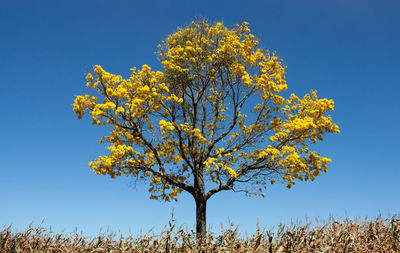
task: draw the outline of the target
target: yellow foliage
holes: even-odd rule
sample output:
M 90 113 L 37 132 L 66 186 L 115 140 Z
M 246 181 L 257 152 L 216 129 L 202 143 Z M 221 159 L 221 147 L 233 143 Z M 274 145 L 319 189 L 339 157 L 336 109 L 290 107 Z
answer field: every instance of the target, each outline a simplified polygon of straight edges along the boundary
M 109 125 L 112 129 L 109 136 L 105 136 L 101 139 L 111 144 L 108 148 L 109 154 L 98 158 L 88 164 L 96 173 L 113 177 L 122 175 L 133 176 L 138 179 L 150 179 L 151 199 L 176 200 L 181 190 L 188 190 L 196 173 L 200 173 L 210 185 L 231 185 L 238 180 L 253 182 L 248 190 L 249 194 L 263 195 L 256 185 L 272 184 L 278 180 L 290 187 L 298 180 L 314 180 L 321 172 L 325 172 L 331 160 L 310 150 L 309 145 L 323 139 L 324 133 L 339 133 L 339 129 L 327 113 L 334 110 L 334 100 L 318 99 L 316 90 L 300 98 L 294 94 L 285 99 L 282 94 L 288 87 L 285 79 L 286 71 L 281 59 L 274 53 L 260 49 L 259 42 L 251 32 L 246 22 L 227 28 L 221 23 L 210 24 L 205 21 L 197 21 L 179 29 L 159 45 L 159 55 L 164 71 L 154 71 L 146 64 L 140 69 L 132 68 L 130 77 L 126 78 L 108 72 L 98 65 L 93 67 L 93 73 L 86 74 L 87 86 L 97 91 L 98 96 L 85 95 L 76 97 L 73 108 L 79 119 L 87 112 L 95 125 Z

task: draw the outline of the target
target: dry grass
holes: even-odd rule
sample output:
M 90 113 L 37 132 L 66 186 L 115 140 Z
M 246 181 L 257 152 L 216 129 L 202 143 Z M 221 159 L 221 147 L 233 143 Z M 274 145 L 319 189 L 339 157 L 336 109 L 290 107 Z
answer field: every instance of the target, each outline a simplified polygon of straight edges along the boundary
M 31 252 L 39 253 L 44 252 L 48 253 L 63 252 L 108 252 L 112 253 L 123 252 L 257 252 L 352 252 L 362 253 L 367 252 L 400 252 L 400 218 L 398 214 L 387 219 L 378 218 L 364 221 L 352 220 L 339 221 L 331 219 L 331 221 L 322 225 L 318 225 L 311 228 L 310 223 L 303 225 L 299 224 L 279 225 L 275 231 L 257 229 L 255 233 L 249 236 L 240 234 L 233 225 L 222 231 L 219 237 L 210 232 L 202 245 L 197 245 L 194 234 L 176 226 L 172 219 L 169 225 L 159 236 L 142 235 L 135 238 L 131 237 L 114 240 L 115 234 L 101 235 L 90 239 L 76 234 L 54 234 L 42 228 L 35 228 L 29 227 L 25 232 L 13 234 L 9 227 L 0 232 L 0 252 L 14 253 Z

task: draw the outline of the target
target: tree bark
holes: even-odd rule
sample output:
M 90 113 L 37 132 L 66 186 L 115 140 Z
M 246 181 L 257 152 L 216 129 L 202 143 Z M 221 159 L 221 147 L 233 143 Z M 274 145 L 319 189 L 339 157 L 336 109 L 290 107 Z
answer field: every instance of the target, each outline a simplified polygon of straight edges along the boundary
M 203 169 L 200 165 L 197 169 L 195 166 L 194 175 L 194 191 L 193 196 L 195 200 L 196 204 L 196 233 L 197 241 L 200 245 L 202 241 L 206 236 L 206 203 L 207 199 L 205 193 L 204 177 L 203 179 L 204 173 Z
M 196 234 L 198 242 L 202 241 L 206 236 L 206 201 L 207 201 L 203 193 L 199 196 L 195 196 L 196 206 Z

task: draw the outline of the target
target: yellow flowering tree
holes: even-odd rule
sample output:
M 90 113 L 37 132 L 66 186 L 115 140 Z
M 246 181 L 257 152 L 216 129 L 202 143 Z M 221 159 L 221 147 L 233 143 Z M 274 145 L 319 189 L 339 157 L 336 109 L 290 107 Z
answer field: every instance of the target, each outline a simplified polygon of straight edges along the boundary
M 146 64 L 140 69 L 133 68 L 130 77 L 126 79 L 107 72 L 97 64 L 87 76 L 87 86 L 97 91 L 97 96 L 86 95 L 75 97 L 74 110 L 80 120 L 85 113 L 90 114 L 94 124 L 112 126 L 111 132 L 100 140 L 109 143 L 107 155 L 99 157 L 88 165 L 98 174 L 115 176 L 127 175 L 139 180 L 148 180 L 150 199 L 175 200 L 182 191 L 190 193 L 194 198 L 196 205 L 196 230 L 199 237 L 206 234 L 206 201 L 216 193 L 225 190 L 242 191 L 250 195 L 263 195 L 268 185 L 278 181 L 290 188 L 298 180 L 311 180 L 327 170 L 327 165 L 331 160 L 310 149 L 311 145 L 323 140 L 324 133 L 339 133 L 339 128 L 326 113 L 334 109 L 334 101 L 326 99 L 318 99 L 316 90 L 300 98 L 293 94 L 286 98 L 281 93 L 286 90 L 285 69 L 280 58 L 266 50 L 260 49 L 259 42 L 251 33 L 246 22 L 238 24 L 229 29 L 221 23 L 210 24 L 202 19 L 180 28 L 160 44 L 158 52 L 164 71 L 153 71 Z

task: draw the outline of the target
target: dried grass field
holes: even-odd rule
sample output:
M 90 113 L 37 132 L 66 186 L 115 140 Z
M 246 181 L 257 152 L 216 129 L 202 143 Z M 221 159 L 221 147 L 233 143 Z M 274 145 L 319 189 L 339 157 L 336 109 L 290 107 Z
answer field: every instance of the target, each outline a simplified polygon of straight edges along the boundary
M 222 230 L 220 235 L 209 233 L 203 243 L 198 244 L 194 233 L 176 226 L 175 220 L 171 219 L 168 227 L 158 235 L 143 235 L 135 237 L 121 238 L 115 241 L 115 234 L 111 233 L 107 235 L 101 234 L 94 238 L 88 238 L 76 233 L 68 234 L 55 234 L 41 227 L 36 228 L 30 227 L 20 233 L 13 233 L 10 227 L 3 229 L 0 233 L 0 252 L 14 253 L 33 252 L 37 253 L 74 252 L 108 252 L 112 253 L 123 252 L 247 252 L 333 252 L 380 252 L 385 253 L 400 252 L 400 218 L 398 214 L 386 219 L 379 217 L 372 220 L 353 220 L 347 219 L 340 221 L 332 219 L 326 223 L 312 226 L 308 223 L 304 225 L 298 224 L 285 225 L 281 224 L 274 230 L 258 229 L 251 235 L 245 235 L 239 232 L 237 226 L 232 225 Z

